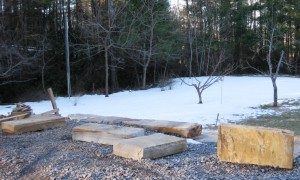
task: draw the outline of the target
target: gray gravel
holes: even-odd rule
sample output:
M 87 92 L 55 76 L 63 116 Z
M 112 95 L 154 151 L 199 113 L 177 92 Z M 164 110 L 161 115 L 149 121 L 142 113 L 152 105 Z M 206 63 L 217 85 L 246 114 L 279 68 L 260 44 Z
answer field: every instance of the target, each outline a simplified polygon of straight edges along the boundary
M 252 165 L 237 165 L 228 163 L 218 162 L 216 155 L 216 143 L 189 144 L 187 152 L 155 160 L 142 160 L 141 162 L 125 159 L 112 155 L 112 147 L 93 143 L 77 142 L 72 141 L 71 136 L 71 128 L 79 124 L 74 121 L 68 121 L 66 126 L 33 133 L 28 133 L 17 135 L 4 135 L 0 132 L 0 179 L 300 179 L 300 157 L 296 157 L 293 170 L 284 170 L 267 167 L 260 167 Z

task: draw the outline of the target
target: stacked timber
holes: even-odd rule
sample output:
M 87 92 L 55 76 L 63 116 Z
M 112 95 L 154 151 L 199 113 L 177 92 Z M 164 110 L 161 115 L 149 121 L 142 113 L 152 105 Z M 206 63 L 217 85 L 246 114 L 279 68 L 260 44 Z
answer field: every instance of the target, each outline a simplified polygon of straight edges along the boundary
M 32 110 L 30 106 L 28 105 L 23 104 L 25 103 L 17 103 L 15 108 L 12 110 L 11 115 L 12 116 L 23 114 L 27 114 L 27 118 L 28 117 L 32 114 Z
M 192 138 L 201 135 L 202 130 L 202 126 L 200 124 L 194 123 L 185 122 L 167 121 L 160 120 L 140 119 L 133 119 L 120 117 L 108 116 L 96 116 L 92 118 L 94 119 L 88 119 L 87 122 L 91 122 L 108 124 L 117 125 L 121 124 L 121 125 L 138 127 L 147 129 L 160 132 L 163 133 L 167 133 L 172 134 L 186 138 Z

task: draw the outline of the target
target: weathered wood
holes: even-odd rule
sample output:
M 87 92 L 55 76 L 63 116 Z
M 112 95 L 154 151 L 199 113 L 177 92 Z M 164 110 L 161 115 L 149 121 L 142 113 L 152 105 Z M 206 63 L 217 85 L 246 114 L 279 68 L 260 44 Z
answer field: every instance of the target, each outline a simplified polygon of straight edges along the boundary
M 92 123 L 87 123 L 82 125 L 74 127 L 72 131 L 72 136 L 73 140 L 77 140 L 81 141 L 92 142 L 103 144 L 112 145 L 119 141 L 119 140 L 136 137 L 145 135 L 144 134 L 144 129 L 140 128 L 125 127 L 119 126 L 102 124 Z
M 1 127 L 3 132 L 9 134 L 21 133 L 35 131 L 51 128 L 61 126 L 65 124 L 65 118 L 60 116 L 52 115 L 43 116 L 39 115 L 36 115 L 26 119 L 18 120 L 3 122 Z
M 52 89 L 53 88 L 49 88 L 47 89 L 49 96 L 50 100 L 52 104 L 52 106 L 54 110 L 57 109 L 58 109 L 55 99 Z M 58 115 L 59 113 L 58 112 L 54 113 Z
M 202 131 L 202 127 L 200 124 L 194 123 L 183 122 L 169 121 L 154 120 L 140 119 L 134 119 L 118 117 L 117 117 L 96 116 L 92 119 L 85 120 L 88 122 L 93 122 L 109 124 L 119 124 L 131 126 L 140 127 L 152 130 L 158 131 L 158 132 L 174 134 L 183 137 L 188 138 L 195 137 L 200 135 Z
M 4 122 L 15 120 L 18 120 L 26 118 L 30 116 L 30 114 L 26 113 L 22 113 L 24 114 L 20 114 L 16 115 L 3 118 L 0 119 L 0 127 L 1 129 L 1 124 Z
M 42 115 L 46 115 L 57 114 L 59 111 L 59 109 L 52 109 L 54 110 L 47 111 L 43 113 L 40 114 Z
M 222 161 L 245 164 L 252 164 L 277 167 L 289 169 L 293 169 L 294 132 L 280 129 L 248 126 L 227 124 L 223 124 L 219 126 L 218 135 L 218 144 L 217 149 L 218 158 Z
M 153 130 L 164 133 L 169 133 L 178 135 L 182 137 L 189 138 L 193 137 L 198 136 L 201 134 L 202 129 L 201 125 L 194 123 L 178 122 L 172 121 L 168 121 L 148 120 L 136 120 L 138 121 L 132 120 L 134 121 L 126 121 L 125 124 L 128 125 L 136 126 L 145 128 Z
M 21 114 L 28 113 L 30 115 L 32 112 L 32 110 L 30 106 L 23 103 L 17 103 L 15 108 L 13 110 L 12 109 L 11 116 L 13 116 Z
M 147 136 L 144 136 L 133 138 L 123 140 L 113 146 L 113 154 L 126 158 L 130 158 L 135 160 L 148 159 L 153 159 L 178 153 L 182 152 L 187 149 L 187 144 L 186 139 L 168 135 L 158 133 Z

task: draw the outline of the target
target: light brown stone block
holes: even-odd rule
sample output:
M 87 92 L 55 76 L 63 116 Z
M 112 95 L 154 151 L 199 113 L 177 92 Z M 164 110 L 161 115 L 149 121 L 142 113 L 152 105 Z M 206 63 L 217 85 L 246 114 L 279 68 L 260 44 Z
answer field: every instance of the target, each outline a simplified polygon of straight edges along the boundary
M 291 169 L 293 168 L 293 160 L 294 138 L 294 134 L 292 131 L 279 129 L 249 126 L 226 124 L 220 124 L 218 131 L 218 137 L 217 154 L 220 161 L 231 162 L 235 163 L 260 165 L 276 167 Z
M 102 124 L 92 123 L 87 123 L 73 128 L 72 135 L 73 140 L 77 140 L 81 141 L 92 142 L 109 145 L 112 145 L 118 142 L 119 142 L 119 140 L 136 137 L 145 135 L 144 134 L 144 129 L 140 128 L 125 127 L 119 126 Z
M 16 120 L 4 122 L 2 123 L 2 127 L 1 127 L 3 132 L 9 134 L 21 133 L 35 131 L 51 128 L 61 126 L 65 124 L 65 118 L 60 116 L 52 115 L 42 116 L 36 115 L 38 116 L 32 116 L 28 118 L 20 120 Z
M 153 159 L 178 153 L 182 152 L 187 148 L 187 144 L 186 139 L 181 138 L 173 136 L 157 133 L 147 136 L 138 137 L 124 140 L 123 140 L 113 146 L 113 152 L 115 155 L 136 160 L 147 159 Z

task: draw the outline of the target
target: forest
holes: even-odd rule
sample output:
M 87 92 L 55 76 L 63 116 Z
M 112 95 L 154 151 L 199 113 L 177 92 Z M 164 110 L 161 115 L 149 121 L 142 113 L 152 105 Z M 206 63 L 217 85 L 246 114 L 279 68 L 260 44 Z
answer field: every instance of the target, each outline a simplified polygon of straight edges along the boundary
M 43 99 L 47 88 L 52 87 L 55 93 L 62 96 L 95 93 L 107 96 L 112 93 L 124 90 L 135 89 L 146 89 L 151 87 L 162 86 L 170 82 L 170 78 L 183 77 L 255 74 L 269 74 L 270 68 L 278 69 L 280 74 L 300 75 L 300 4 L 298 0 L 184 0 L 184 7 L 170 6 L 169 0 L 0 0 L 0 103 Z M 271 60 L 275 63 L 266 63 Z

